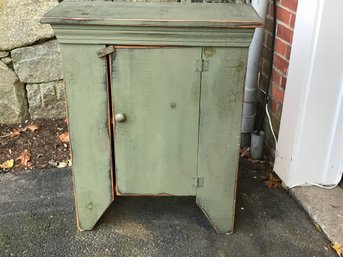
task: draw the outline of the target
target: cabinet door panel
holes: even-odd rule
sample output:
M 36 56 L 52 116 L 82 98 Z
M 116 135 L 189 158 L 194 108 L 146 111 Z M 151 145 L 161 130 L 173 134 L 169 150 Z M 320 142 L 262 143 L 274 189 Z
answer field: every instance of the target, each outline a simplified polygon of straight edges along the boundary
M 108 128 L 108 104 L 107 97 L 108 95 L 106 77 L 106 60 L 103 58 L 98 58 L 96 52 L 105 45 L 75 45 L 61 44 L 64 68 L 64 78 L 66 85 L 67 98 L 69 122 L 69 128 L 73 161 L 73 177 L 78 226 L 80 230 L 91 230 L 95 224 L 114 199 L 112 162 L 111 139 L 110 132 Z
M 232 231 L 235 205 L 235 195 L 239 150 L 241 118 L 244 76 L 245 72 L 247 53 L 247 49 L 235 48 L 208 48 L 204 48 L 203 58 L 208 59 L 209 67 L 208 71 L 202 73 L 201 96 L 199 139 L 199 152 L 198 175 L 203 181 L 202 186 L 197 189 L 197 202 L 206 214 L 209 219 L 216 228 L 218 232 L 228 232 Z
M 200 83 L 200 73 L 196 71 L 197 60 L 201 58 L 201 48 L 169 48 L 165 47 L 159 48 L 117 48 L 112 70 L 112 81 L 114 109 L 114 114 L 124 113 L 127 120 L 115 123 L 115 158 L 117 190 L 123 194 L 156 194 L 195 195 L 195 188 L 191 185 L 196 174 L 197 162 L 198 128 Z

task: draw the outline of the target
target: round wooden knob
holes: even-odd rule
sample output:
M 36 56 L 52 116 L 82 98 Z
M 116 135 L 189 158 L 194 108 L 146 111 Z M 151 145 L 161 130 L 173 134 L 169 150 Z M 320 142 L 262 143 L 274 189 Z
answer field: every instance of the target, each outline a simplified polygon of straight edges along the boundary
M 125 114 L 121 113 L 119 113 L 115 115 L 115 121 L 118 122 L 122 122 L 126 120 L 126 118 Z

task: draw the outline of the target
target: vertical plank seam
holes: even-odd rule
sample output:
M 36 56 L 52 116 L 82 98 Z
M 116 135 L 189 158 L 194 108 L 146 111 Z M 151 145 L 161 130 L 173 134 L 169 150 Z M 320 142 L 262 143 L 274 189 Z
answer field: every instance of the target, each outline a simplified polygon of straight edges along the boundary
M 112 88 L 112 53 L 106 57 L 106 62 L 107 84 L 107 94 L 108 92 L 107 98 L 108 104 L 107 102 L 108 108 L 108 129 L 110 141 L 110 171 L 111 187 L 112 199 L 113 201 L 115 196 L 114 179 L 114 165 L 115 161 L 114 154 L 114 127 L 113 129 L 114 124 L 112 124 L 113 115 L 113 111 Z
M 202 77 L 203 71 L 200 71 L 199 74 L 200 79 L 199 82 L 199 88 L 198 113 L 198 135 L 197 146 L 197 150 L 196 173 L 196 195 L 198 195 L 198 192 L 199 188 L 197 184 L 197 180 L 199 176 L 199 156 L 200 138 L 200 134 L 201 116 L 201 104 L 202 86 Z M 201 52 L 200 57 L 202 61 L 203 58 L 203 47 L 200 48 Z M 205 181 L 204 182 L 205 184 Z
M 113 120 L 113 125 L 112 123 L 113 131 L 113 156 L 114 160 L 113 164 L 114 178 L 113 176 L 114 183 L 114 187 L 115 195 L 123 195 L 119 192 L 118 183 L 118 174 L 116 162 L 116 157 L 115 159 L 116 153 L 116 123 L 114 119 Z M 116 111 L 115 108 L 115 97 L 114 88 L 113 71 L 113 67 L 116 65 L 115 62 L 117 56 L 119 53 L 117 48 L 115 54 L 111 54 L 111 82 L 112 80 L 111 86 L 111 90 L 112 110 L 113 118 L 114 116 Z M 116 45 L 114 45 L 114 48 L 116 48 Z M 117 90 L 118 93 L 119 89 L 119 87 Z

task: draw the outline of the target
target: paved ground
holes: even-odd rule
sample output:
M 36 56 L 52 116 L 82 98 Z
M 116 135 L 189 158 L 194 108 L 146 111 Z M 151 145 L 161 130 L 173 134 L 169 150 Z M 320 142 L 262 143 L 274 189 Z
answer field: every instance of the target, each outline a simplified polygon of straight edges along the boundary
M 306 187 L 299 187 L 291 189 L 291 192 L 309 214 L 310 214 L 314 221 L 320 225 L 322 229 L 329 238 L 332 241 L 343 245 L 343 188 L 339 187 L 329 190 L 311 186 Z
M 285 256 L 304 257 L 336 256 L 323 234 L 315 229 L 308 216 L 292 197 L 286 191 L 279 189 L 268 189 L 262 182 L 260 178 L 262 174 L 243 163 L 241 164 L 238 191 L 235 234 L 229 235 L 217 235 L 191 197 L 162 197 L 158 198 L 140 197 L 119 197 L 92 232 L 76 232 L 71 179 L 71 172 L 67 169 L 37 170 L 0 175 L 0 256 L 107 256 L 130 257 L 137 256 L 166 257 L 171 256 L 182 257 L 186 256 L 251 257 L 281 257 Z

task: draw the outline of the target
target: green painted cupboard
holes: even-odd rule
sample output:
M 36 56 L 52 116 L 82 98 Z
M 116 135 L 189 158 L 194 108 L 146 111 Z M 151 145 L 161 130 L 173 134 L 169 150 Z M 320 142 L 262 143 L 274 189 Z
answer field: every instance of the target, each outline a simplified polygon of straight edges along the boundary
M 255 28 L 261 25 L 261 21 L 250 5 L 238 4 L 125 3 L 103 2 L 63 2 L 43 17 L 42 22 L 51 24 L 61 46 L 67 95 L 67 101 L 73 164 L 73 176 L 78 228 L 82 230 L 91 230 L 98 220 L 117 195 L 167 195 L 196 196 L 197 203 L 218 232 L 224 233 L 231 232 L 233 228 L 243 90 L 248 48 Z

